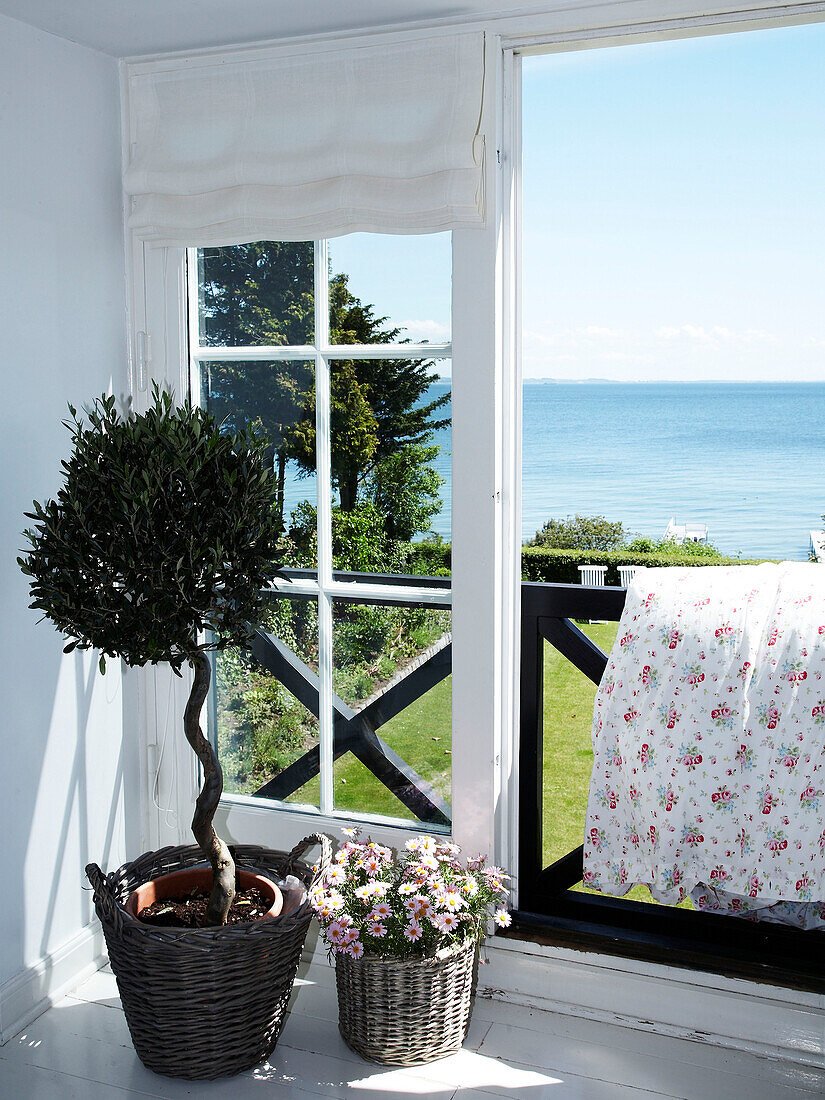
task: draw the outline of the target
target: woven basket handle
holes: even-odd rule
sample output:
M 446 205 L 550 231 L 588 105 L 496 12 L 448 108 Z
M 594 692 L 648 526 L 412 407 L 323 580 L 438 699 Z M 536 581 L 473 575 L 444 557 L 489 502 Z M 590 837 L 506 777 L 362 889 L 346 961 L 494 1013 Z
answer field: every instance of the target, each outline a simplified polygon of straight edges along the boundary
M 301 858 L 309 849 L 317 845 L 321 850 L 321 856 L 312 880 L 311 887 L 320 879 L 325 876 L 330 864 L 332 855 L 332 847 L 330 839 L 324 835 L 317 832 L 306 837 L 293 848 L 287 857 L 286 866 L 288 871 L 292 871 L 295 862 Z
M 122 925 L 122 913 L 115 896 L 113 884 L 114 876 L 106 876 L 97 864 L 91 863 L 84 868 L 86 875 L 93 888 L 93 898 L 96 910 L 100 919 L 113 925 L 115 932 L 119 935 Z

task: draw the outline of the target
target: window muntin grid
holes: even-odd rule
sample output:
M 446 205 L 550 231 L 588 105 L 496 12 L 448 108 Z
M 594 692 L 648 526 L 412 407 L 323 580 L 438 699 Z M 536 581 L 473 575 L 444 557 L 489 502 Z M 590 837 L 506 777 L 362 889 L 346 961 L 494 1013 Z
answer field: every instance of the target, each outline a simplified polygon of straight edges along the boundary
M 202 389 L 202 365 L 212 362 L 303 361 L 314 363 L 315 387 L 317 558 L 315 577 L 305 570 L 279 583 L 278 590 L 284 597 L 297 596 L 315 597 L 318 602 L 318 646 L 320 790 L 318 807 L 299 807 L 326 816 L 354 816 L 352 812 L 336 811 L 334 803 L 333 716 L 333 600 L 380 602 L 451 608 L 451 588 L 448 580 L 443 586 L 409 583 L 384 583 L 359 576 L 352 580 L 333 574 L 331 441 L 330 422 L 330 361 L 374 359 L 450 361 L 452 354 L 451 343 L 332 344 L 330 339 L 329 310 L 330 277 L 328 240 L 313 241 L 314 309 L 314 343 L 299 345 L 267 345 L 254 343 L 218 346 L 202 343 L 201 307 L 199 289 L 199 249 L 187 248 L 187 283 L 189 374 L 191 400 L 199 402 Z M 374 815 L 365 813 L 354 815 L 369 821 Z

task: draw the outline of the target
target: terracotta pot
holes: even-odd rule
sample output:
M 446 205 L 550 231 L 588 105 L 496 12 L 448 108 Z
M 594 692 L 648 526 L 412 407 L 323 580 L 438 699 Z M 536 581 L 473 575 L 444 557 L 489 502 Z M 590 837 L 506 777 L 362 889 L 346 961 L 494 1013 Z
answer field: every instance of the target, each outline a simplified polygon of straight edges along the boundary
M 188 868 L 159 877 L 144 884 L 131 893 L 124 908 L 136 919 L 139 912 L 156 901 L 168 899 L 179 899 L 189 894 L 195 887 L 207 894 L 211 889 L 213 876 L 210 868 Z M 238 868 L 236 872 L 236 883 L 239 890 L 257 888 L 263 895 L 271 900 L 271 907 L 263 916 L 255 919 L 260 920 L 279 916 L 283 906 L 283 896 L 279 887 L 269 879 L 257 874 Z

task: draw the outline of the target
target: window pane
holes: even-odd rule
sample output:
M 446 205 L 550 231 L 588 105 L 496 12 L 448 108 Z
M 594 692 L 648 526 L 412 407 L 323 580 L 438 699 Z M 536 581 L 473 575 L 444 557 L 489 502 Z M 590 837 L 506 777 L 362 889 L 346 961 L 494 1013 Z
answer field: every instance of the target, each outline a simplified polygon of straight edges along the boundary
M 523 536 L 531 539 L 546 521 L 582 513 L 622 523 L 626 540 L 661 541 L 673 516 L 679 541 L 684 524 L 707 525 L 709 542 L 727 556 L 807 559 L 810 530 L 821 528 L 825 400 L 825 319 L 819 292 L 825 231 L 821 194 L 825 152 L 822 141 L 824 24 L 526 57 L 523 64 L 524 238 L 524 475 Z
M 372 343 L 408 341 L 414 342 L 445 343 L 451 340 L 451 280 L 452 274 L 451 233 L 401 236 L 370 234 L 353 234 L 330 241 L 330 335 L 332 343 Z
M 432 364 L 422 360 L 374 360 L 334 360 L 330 366 L 332 440 L 331 445 L 334 559 L 337 568 L 372 573 L 450 575 L 451 432 L 450 384 L 432 373 Z
M 276 676 L 246 652 L 229 650 L 216 655 L 215 724 L 219 756 L 224 773 L 224 788 L 227 793 L 259 794 L 290 802 L 318 806 L 318 775 L 307 778 L 299 762 L 309 760 L 307 755 L 318 743 L 318 720 Z M 303 671 L 317 674 L 317 601 L 274 597 L 261 626 L 286 646 L 298 661 L 298 672 L 293 668 L 291 674 L 297 677 Z M 300 691 L 297 682 L 289 687 Z
M 203 346 L 260 346 L 303 345 L 312 343 L 314 334 L 314 242 L 258 242 L 252 244 L 198 249 L 199 340 Z
M 270 442 L 269 455 L 276 475 L 276 515 L 283 523 L 289 540 L 286 553 L 289 564 L 314 567 L 316 563 L 315 518 L 316 485 L 315 481 L 314 364 L 308 361 L 241 362 L 229 361 L 201 363 L 201 404 L 228 427 L 237 431 L 252 422 L 265 432 Z
M 337 759 L 334 770 L 334 801 L 337 809 L 411 819 L 423 819 L 445 824 L 450 817 L 451 747 L 450 611 L 439 609 L 423 609 L 407 606 L 377 607 L 336 602 L 333 609 L 333 686 L 340 703 L 336 717 L 337 735 L 352 738 L 353 749 Z

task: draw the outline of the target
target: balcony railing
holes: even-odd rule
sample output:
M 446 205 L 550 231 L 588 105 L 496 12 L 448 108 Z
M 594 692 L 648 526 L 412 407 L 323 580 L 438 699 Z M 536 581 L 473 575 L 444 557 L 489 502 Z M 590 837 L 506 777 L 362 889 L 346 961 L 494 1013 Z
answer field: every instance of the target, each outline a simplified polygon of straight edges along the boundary
M 575 888 L 581 883 L 583 848 L 579 845 L 546 867 L 543 858 L 545 762 L 544 725 L 544 662 L 547 643 L 598 685 L 608 658 L 571 620 L 619 620 L 627 593 L 624 588 L 537 583 L 523 583 L 522 600 L 519 772 L 519 906 L 515 923 L 515 935 L 530 934 L 548 942 L 760 980 L 825 993 L 825 936 L 819 931 L 800 931 L 789 927 L 582 892 Z

